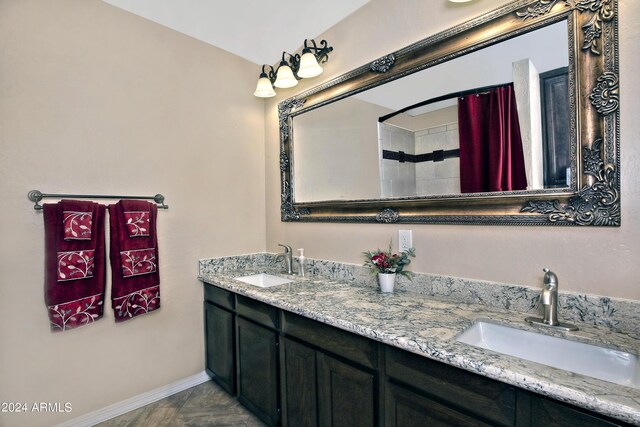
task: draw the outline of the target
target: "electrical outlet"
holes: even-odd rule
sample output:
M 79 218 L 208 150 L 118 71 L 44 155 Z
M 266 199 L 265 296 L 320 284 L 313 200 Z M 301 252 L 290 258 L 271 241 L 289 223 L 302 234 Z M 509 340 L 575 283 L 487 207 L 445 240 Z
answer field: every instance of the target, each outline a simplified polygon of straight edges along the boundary
M 399 240 L 398 238 L 399 246 L 399 252 L 404 252 L 408 250 L 413 247 L 412 240 L 412 230 L 399 230 Z

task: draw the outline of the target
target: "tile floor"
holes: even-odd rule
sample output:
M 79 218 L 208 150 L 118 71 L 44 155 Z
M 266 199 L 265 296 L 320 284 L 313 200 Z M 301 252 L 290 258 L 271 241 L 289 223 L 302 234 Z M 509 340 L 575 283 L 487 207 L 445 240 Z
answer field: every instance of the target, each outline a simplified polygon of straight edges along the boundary
M 211 380 L 202 384 L 122 415 L 97 425 L 101 427 L 130 427 L 147 426 L 160 427 L 164 426 L 171 427 L 194 427 L 198 426 L 235 427 L 261 427 L 265 425 Z

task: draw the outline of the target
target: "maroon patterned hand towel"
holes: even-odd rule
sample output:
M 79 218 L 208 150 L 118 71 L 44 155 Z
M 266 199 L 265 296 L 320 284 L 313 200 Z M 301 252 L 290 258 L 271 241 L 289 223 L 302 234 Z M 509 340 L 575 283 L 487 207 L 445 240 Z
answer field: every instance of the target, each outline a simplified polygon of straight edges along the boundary
M 89 201 L 63 200 L 56 204 L 44 204 L 45 244 L 45 300 L 48 310 L 52 331 L 62 331 L 79 327 L 92 323 L 103 315 L 103 298 L 105 286 L 105 257 L 104 228 L 105 206 Z
M 128 320 L 136 316 L 156 310 L 160 307 L 158 252 L 156 230 L 157 204 L 138 200 L 122 200 L 114 205 L 109 205 L 110 223 L 110 259 L 112 271 L 112 285 L 111 296 L 116 322 Z

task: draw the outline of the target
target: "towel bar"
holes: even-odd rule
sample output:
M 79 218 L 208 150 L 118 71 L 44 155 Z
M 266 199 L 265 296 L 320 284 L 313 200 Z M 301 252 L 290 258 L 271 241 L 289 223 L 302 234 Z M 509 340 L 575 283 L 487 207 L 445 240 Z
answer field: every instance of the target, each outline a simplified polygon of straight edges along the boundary
M 135 199 L 154 200 L 158 205 L 158 209 L 168 209 L 168 205 L 164 204 L 165 197 L 161 194 L 157 194 L 154 196 L 133 196 L 111 195 L 88 195 L 66 194 L 49 194 L 43 193 L 37 190 L 31 190 L 28 194 L 28 199 L 35 203 L 34 208 L 36 210 L 41 210 L 44 208 L 38 203 L 44 198 L 71 198 L 94 199 Z

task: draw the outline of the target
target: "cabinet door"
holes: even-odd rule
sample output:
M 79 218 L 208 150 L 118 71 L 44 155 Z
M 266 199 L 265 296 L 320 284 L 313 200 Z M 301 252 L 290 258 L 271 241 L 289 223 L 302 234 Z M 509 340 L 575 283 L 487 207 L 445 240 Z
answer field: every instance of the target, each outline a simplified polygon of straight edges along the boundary
M 286 425 L 292 427 L 316 427 L 318 422 L 316 368 L 316 350 L 286 338 L 284 338 L 284 364 L 283 368 L 284 374 L 284 403 L 283 408 Z
M 207 371 L 212 377 L 214 381 L 231 394 L 235 394 L 234 346 L 233 333 L 234 335 L 233 313 L 212 304 L 204 302 L 205 324 L 205 329 L 206 367 Z
M 238 318 L 237 323 L 238 355 L 238 399 L 268 425 L 276 425 L 278 421 L 278 361 L 277 333 L 269 329 L 242 318 Z
M 376 406 L 375 401 L 375 380 L 374 375 L 330 357 L 317 351 L 317 370 L 319 413 L 319 426 L 341 427 L 374 426 Z
M 516 392 L 513 387 L 466 371 L 395 348 L 385 347 L 386 375 L 396 384 L 401 383 L 414 390 L 442 404 L 479 419 L 484 419 L 492 425 L 505 427 L 514 425 L 516 405 Z
M 531 427 L 551 427 L 555 426 L 559 427 L 566 426 L 595 427 L 605 427 L 625 425 L 614 421 L 609 421 L 598 416 L 546 398 L 537 396 L 531 396 Z
M 490 425 L 461 413 L 433 400 L 395 384 L 391 383 L 387 383 L 385 390 L 385 426 L 390 427 L 417 427 L 428 426 L 432 427 L 449 426 L 458 426 L 460 427 L 469 426 L 477 427 Z

